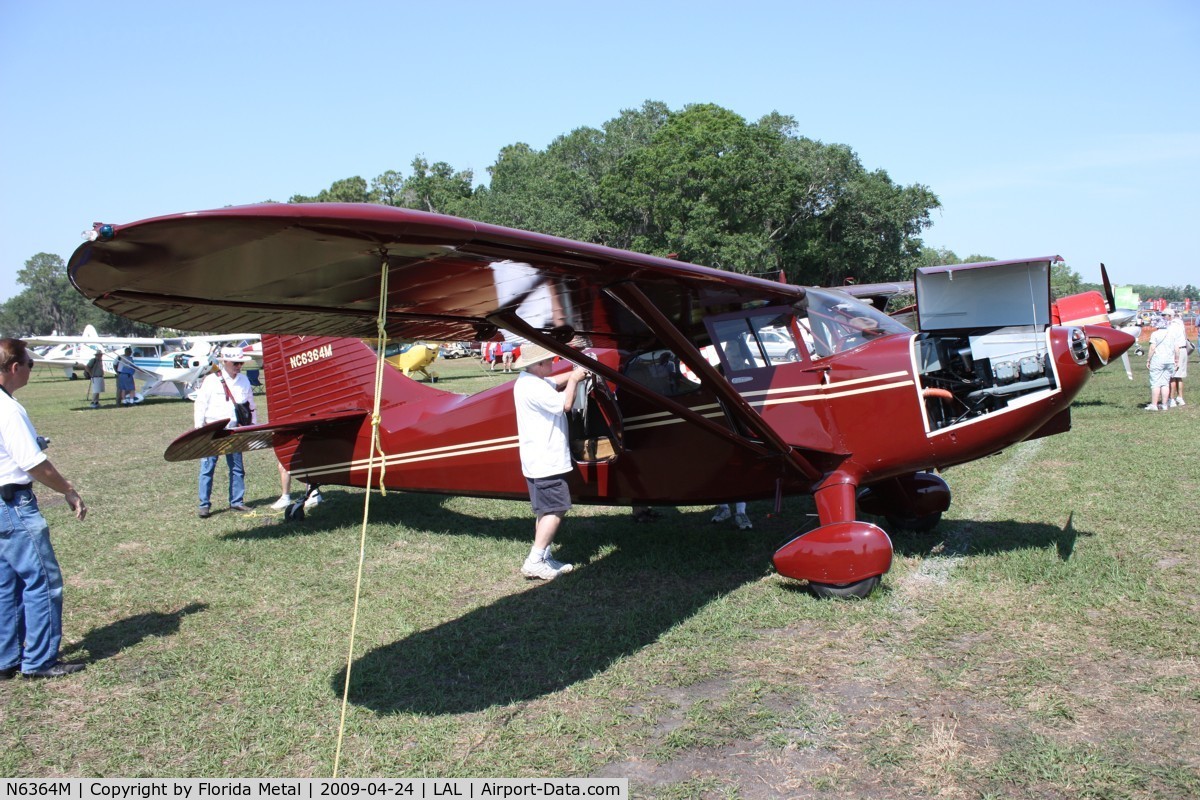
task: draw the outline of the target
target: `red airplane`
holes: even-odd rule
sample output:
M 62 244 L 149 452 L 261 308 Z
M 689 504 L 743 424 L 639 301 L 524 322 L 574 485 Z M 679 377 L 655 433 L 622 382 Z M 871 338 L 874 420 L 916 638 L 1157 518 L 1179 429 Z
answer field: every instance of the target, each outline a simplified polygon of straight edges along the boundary
M 775 568 L 827 597 L 867 596 L 890 568 L 893 548 L 887 532 L 858 515 L 884 517 L 892 528 L 928 529 L 947 511 L 952 495 L 935 471 L 992 454 L 1021 441 L 1068 430 L 1071 402 L 1094 370 L 1132 345 L 1132 337 L 1105 325 L 1053 326 L 1048 274 L 1056 257 L 919 269 L 914 277 L 920 330 L 914 331 L 845 292 L 789 285 L 646 255 L 411 210 L 356 204 L 266 204 L 160 217 L 126 225 L 99 225 L 70 259 L 69 274 L 76 287 L 105 311 L 183 330 L 260 330 L 262 337 L 270 422 L 228 431 L 221 422 L 184 434 L 167 449 L 169 461 L 271 446 L 293 475 L 309 482 L 364 487 L 370 465 L 373 485 L 414 491 L 524 499 L 510 383 L 468 397 L 442 391 L 385 369 L 378 398 L 378 448 L 372 448 L 377 356 L 360 339 L 376 337 L 379 317 L 389 339 L 490 340 L 501 328 L 592 372 L 570 423 L 577 467 L 571 484 L 577 502 L 611 505 L 695 504 L 813 494 L 820 525 L 797 535 L 774 555 Z

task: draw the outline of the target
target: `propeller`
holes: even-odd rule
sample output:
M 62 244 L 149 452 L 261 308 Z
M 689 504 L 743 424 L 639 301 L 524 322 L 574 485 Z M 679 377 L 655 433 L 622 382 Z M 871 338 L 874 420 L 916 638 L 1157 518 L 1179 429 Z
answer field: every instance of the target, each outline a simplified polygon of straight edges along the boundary
M 1105 266 L 1102 262 L 1100 266 L 1104 295 L 1111 324 L 1115 327 L 1122 328 L 1132 323 L 1137 314 L 1136 310 L 1130 309 L 1117 309 L 1114 292 Z
M 1107 302 L 1107 309 L 1110 314 L 1114 313 L 1116 310 L 1115 296 L 1103 261 L 1100 266 L 1105 298 Z

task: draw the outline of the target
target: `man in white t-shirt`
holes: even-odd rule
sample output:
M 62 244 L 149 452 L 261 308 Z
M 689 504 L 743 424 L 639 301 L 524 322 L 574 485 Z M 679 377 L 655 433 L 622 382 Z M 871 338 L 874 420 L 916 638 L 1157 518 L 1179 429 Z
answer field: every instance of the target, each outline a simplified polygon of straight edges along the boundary
M 572 506 L 567 477 L 574 469 L 569 444 L 566 413 L 573 407 L 576 386 L 588 373 L 581 367 L 552 376 L 553 355 L 529 363 L 514 383 L 513 396 L 517 422 L 520 459 L 536 520 L 534 544 L 522 568 L 525 578 L 550 580 L 573 569 L 573 565 L 554 560 L 551 556 L 552 545 L 562 520 Z
M 84 520 L 88 509 L 74 486 L 55 467 L 43 452 L 49 441 L 38 436 L 24 408 L 12 395 L 28 383 L 33 364 L 23 340 L 8 338 L 0 339 L 0 681 L 20 674 L 27 678 L 58 678 L 84 670 L 84 664 L 58 661 L 62 635 L 63 578 L 50 539 L 49 530 L 32 489 L 34 480 L 63 495 L 78 521 Z
M 1183 393 L 1183 381 L 1187 376 L 1188 354 L 1187 348 L 1188 342 L 1185 325 L 1181 317 L 1172 310 L 1167 308 L 1168 332 L 1172 337 L 1175 350 L 1175 369 L 1170 378 L 1168 390 L 1168 407 L 1186 406 Z

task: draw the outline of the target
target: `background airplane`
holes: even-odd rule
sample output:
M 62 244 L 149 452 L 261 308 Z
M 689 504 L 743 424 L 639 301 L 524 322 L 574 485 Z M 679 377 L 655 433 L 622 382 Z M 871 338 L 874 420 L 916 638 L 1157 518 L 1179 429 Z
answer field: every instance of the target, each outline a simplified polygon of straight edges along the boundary
M 257 334 L 235 334 L 199 335 L 164 338 L 154 337 L 119 337 L 99 335 L 93 326 L 88 325 L 81 336 L 55 335 L 25 339 L 31 346 L 50 346 L 44 355 L 33 355 L 35 363 L 61 367 L 68 377 L 74 378 L 76 369 L 81 371 L 97 351 L 102 352 L 105 374 L 115 375 L 117 360 L 123 358 L 126 347 L 130 350 L 135 380 L 142 382 L 142 388 L 134 397 L 138 403 L 146 396 L 174 396 L 187 399 L 194 390 L 195 385 L 212 366 L 214 353 L 222 346 L 238 346 L 261 365 L 261 337 Z
M 892 544 L 884 529 L 861 515 L 884 518 L 891 529 L 931 527 L 950 505 L 950 490 L 934 471 L 995 453 L 1017 442 L 1070 429 L 1070 403 L 1092 373 L 1133 341 L 1107 325 L 1054 325 L 1048 280 L 1055 257 L 918 269 L 916 332 L 845 292 L 782 284 L 666 259 L 382 205 L 257 205 L 163 217 L 123 226 L 103 226 L 73 255 L 68 272 L 77 288 L 105 310 L 156 324 L 190 328 L 244 327 L 294 335 L 263 338 L 270 423 L 227 431 L 221 422 L 186 433 L 167 450 L 172 460 L 271 446 L 294 476 L 313 482 L 516 498 L 526 496 L 517 458 L 511 383 L 466 398 L 412 381 L 389 369 L 380 373 L 378 440 L 372 424 L 376 357 L 360 340 L 375 333 L 378 316 L 388 337 L 487 341 L 501 329 L 592 371 L 571 430 L 577 465 L 571 487 L 578 502 L 606 504 L 694 504 L 812 494 L 820 524 L 797 532 L 774 556 L 775 569 L 827 596 L 866 596 L 891 566 Z M 710 345 L 718 358 L 714 366 L 701 350 Z M 684 365 L 698 381 L 680 379 Z

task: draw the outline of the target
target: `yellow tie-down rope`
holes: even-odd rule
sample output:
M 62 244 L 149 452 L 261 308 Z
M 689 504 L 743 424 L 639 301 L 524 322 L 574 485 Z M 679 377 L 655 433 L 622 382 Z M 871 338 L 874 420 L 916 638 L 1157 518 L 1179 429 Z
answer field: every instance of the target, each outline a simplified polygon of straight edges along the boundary
M 383 376 L 386 363 L 385 354 L 387 340 L 386 325 L 386 314 L 388 290 L 388 262 L 385 254 L 382 263 L 378 314 L 377 319 L 377 357 L 371 430 L 371 442 L 366 475 L 363 516 L 360 537 L 360 547 L 342 703 L 332 777 L 337 779 L 345 724 L 363 571 L 365 559 L 365 545 L 371 492 L 373 467 L 378 453 L 380 466 L 379 487 L 381 495 L 385 497 L 384 475 L 386 470 L 385 455 L 379 442 L 380 408 Z

